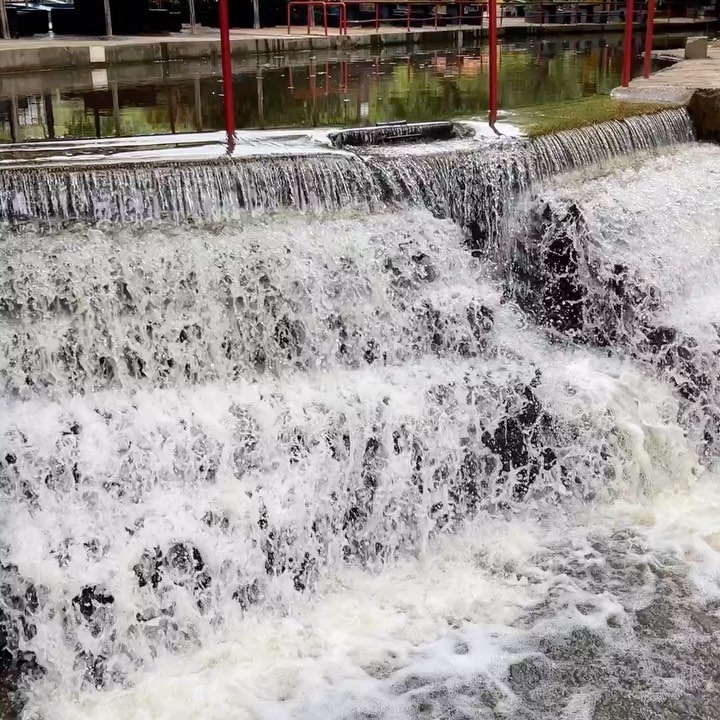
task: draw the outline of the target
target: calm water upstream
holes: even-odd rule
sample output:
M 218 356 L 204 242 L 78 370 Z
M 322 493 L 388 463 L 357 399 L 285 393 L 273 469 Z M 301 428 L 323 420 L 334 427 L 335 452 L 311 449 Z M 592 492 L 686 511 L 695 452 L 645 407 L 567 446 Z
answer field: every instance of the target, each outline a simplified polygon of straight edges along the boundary
M 328 55 L 306 53 L 235 61 L 236 120 L 239 128 L 263 128 L 368 124 L 399 119 L 420 120 L 482 116 L 487 112 L 488 61 L 487 46 L 429 50 L 408 54 L 406 47 Z M 221 129 L 223 125 L 220 65 L 208 62 L 173 62 L 0 77 L 0 140 L 9 142 L 36 139 L 126 136 Z M 503 45 L 500 57 L 500 106 L 509 110 L 607 93 L 620 83 L 622 35 L 571 37 L 570 36 Z M 656 46 L 680 46 L 683 41 L 677 35 L 657 39 Z M 638 56 L 641 39 L 636 38 Z

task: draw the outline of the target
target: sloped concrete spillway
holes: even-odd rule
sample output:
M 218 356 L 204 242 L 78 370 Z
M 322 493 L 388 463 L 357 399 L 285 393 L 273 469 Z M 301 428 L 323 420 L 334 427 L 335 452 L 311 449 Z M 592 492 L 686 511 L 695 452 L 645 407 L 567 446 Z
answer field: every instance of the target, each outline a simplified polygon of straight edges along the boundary
M 485 143 L 463 137 L 445 143 L 207 163 L 1 171 L 4 263 L 0 272 L 2 503 L 0 639 L 4 682 L 15 688 L 13 711 L 27 718 L 573 718 L 717 718 L 720 612 L 720 493 L 717 480 L 720 214 L 720 148 L 696 143 L 686 112 L 677 110 L 535 140 Z

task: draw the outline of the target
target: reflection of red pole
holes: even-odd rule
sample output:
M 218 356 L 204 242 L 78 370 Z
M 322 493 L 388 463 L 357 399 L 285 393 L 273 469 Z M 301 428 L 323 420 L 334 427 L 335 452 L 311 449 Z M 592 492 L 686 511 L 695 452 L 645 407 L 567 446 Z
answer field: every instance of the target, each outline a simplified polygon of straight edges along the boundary
M 643 74 L 646 79 L 650 76 L 651 66 L 651 55 L 653 47 L 654 26 L 655 12 L 655 0 L 648 0 L 647 13 L 647 25 L 646 32 L 645 53 Z
M 626 7 L 624 46 L 624 50 L 622 74 L 622 86 L 627 88 L 631 79 L 632 48 L 633 32 L 634 0 L 627 0 Z
M 223 80 L 223 97 L 226 133 L 228 137 L 228 142 L 230 146 L 234 144 L 235 130 L 232 78 L 231 53 L 229 27 L 228 0 L 219 0 L 218 8 L 219 16 L 221 47 L 222 72 Z
M 498 104 L 497 71 L 498 73 L 497 48 L 497 0 L 489 0 L 489 103 L 489 125 L 494 128 L 497 116 Z

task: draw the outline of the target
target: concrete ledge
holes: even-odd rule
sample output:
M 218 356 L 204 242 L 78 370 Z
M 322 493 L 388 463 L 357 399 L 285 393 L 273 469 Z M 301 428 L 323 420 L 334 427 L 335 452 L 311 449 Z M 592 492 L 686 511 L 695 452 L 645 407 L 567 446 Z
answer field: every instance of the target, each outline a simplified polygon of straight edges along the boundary
M 687 106 L 690 102 L 695 92 L 693 89 L 671 87 L 669 86 L 652 86 L 650 87 L 622 87 L 616 88 L 611 91 L 611 97 L 621 102 L 640 103 L 666 104 L 672 106 Z

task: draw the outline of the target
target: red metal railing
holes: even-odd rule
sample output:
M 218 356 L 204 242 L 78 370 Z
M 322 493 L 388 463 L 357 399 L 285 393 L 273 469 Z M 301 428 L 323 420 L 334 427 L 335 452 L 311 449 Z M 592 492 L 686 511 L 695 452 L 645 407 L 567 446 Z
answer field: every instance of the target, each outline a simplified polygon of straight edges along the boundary
M 643 70 L 643 75 L 645 78 L 649 78 L 651 69 L 651 58 L 653 46 L 655 11 L 655 0 L 648 0 L 648 12 L 646 32 L 644 65 Z
M 329 29 L 327 7 L 339 7 L 338 34 L 346 36 L 348 27 L 374 26 L 377 32 L 382 23 L 404 24 L 408 32 L 416 23 L 432 25 L 437 28 L 441 22 L 445 24 L 450 23 L 454 27 L 462 27 L 463 23 L 474 27 L 483 26 L 485 16 L 488 12 L 488 2 L 477 3 L 470 0 L 407 0 L 403 2 L 389 3 L 385 0 L 339 0 L 330 2 L 325 0 L 291 0 L 287 9 L 287 24 L 288 34 L 292 34 L 292 9 L 300 7 L 306 10 L 307 33 L 310 34 L 315 7 L 322 8 L 322 33 L 327 36 Z M 404 11 L 401 16 L 384 17 L 381 13 L 381 6 L 403 7 Z M 371 17 L 359 17 L 363 5 L 374 8 L 370 13 Z M 457 15 L 443 14 L 440 9 L 457 8 Z M 349 8 L 357 8 L 358 17 L 350 17 Z M 414 14 L 414 10 L 425 14 L 429 8 L 432 17 Z M 480 8 L 476 13 L 470 14 L 467 10 L 472 7 Z
M 328 15 L 327 11 L 328 7 L 339 7 L 339 35 L 347 34 L 346 5 L 345 1 L 311 0 L 293 0 L 287 4 L 287 22 L 288 34 L 291 34 L 291 14 L 293 7 L 305 7 L 307 16 L 307 35 L 311 33 L 313 14 L 315 7 L 319 7 L 322 9 L 323 19 L 324 35 L 328 37 Z
M 496 0 L 490 0 L 489 26 L 489 124 L 494 130 L 497 117 L 498 103 L 498 93 L 497 78 L 498 72 L 497 49 L 498 42 L 497 33 L 497 5 Z
M 632 51 L 633 47 L 632 42 L 634 11 L 634 0 L 627 0 L 625 15 L 624 46 L 622 77 L 622 86 L 627 87 L 630 82 L 632 74 Z
M 232 75 L 231 52 L 229 28 L 228 0 L 220 0 L 218 5 L 221 47 L 221 56 L 223 87 L 223 99 L 225 122 L 228 145 L 228 151 L 231 155 L 235 144 L 235 126 Z

